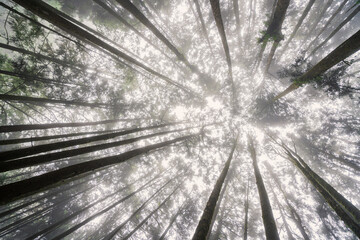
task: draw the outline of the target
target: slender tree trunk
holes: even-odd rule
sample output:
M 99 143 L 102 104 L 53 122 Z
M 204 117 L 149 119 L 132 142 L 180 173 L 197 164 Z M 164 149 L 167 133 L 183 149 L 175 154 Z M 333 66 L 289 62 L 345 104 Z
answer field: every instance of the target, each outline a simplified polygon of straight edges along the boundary
M 70 41 L 76 43 L 74 44 L 79 45 L 83 47 L 85 47 L 84 46 L 72 39 L 62 34 L 55 30 L 50 28 L 45 25 L 40 23 L 34 19 L 31 18 L 22 13 L 11 7 L 1 2 L 0 1 L 0 6 L 1 6 L 7 9 L 12 12 L 13 12 L 22 17 L 37 25 L 42 27 L 64 38 Z
M 220 193 L 229 169 L 235 148 L 237 143 L 237 139 L 236 139 L 233 144 L 230 154 L 220 175 L 216 182 L 216 183 L 210 195 L 205 208 L 199 222 L 194 234 L 192 238 L 194 240 L 206 239 L 207 234 L 210 230 L 211 221 L 219 198 Z
M 123 190 L 128 189 L 136 183 L 144 178 L 143 176 L 136 180 L 132 183 L 124 187 L 122 187 L 110 194 L 105 196 L 86 206 L 81 208 L 81 209 L 72 213 L 68 216 L 61 220 L 51 225 L 27 238 L 25 240 L 29 240 L 37 238 L 46 234 L 52 231 L 60 226 L 65 224 L 76 217 L 85 212 L 94 206 L 107 200 L 117 195 L 123 191 Z M 122 198 L 118 201 L 120 205 L 120 203 L 130 198 L 147 187 L 161 176 L 161 173 L 156 175 L 156 176 L 152 178 L 136 190 L 128 195 Z
M 338 31 L 342 29 L 342 27 L 348 23 L 351 19 L 355 17 L 360 10 L 360 6 L 358 6 L 347 18 L 334 29 L 326 39 L 315 48 L 312 51 L 307 57 L 306 59 L 312 56 L 330 40 Z
M 322 33 L 326 30 L 332 21 L 341 11 L 344 7 L 348 0 L 343 0 L 343 1 L 339 7 L 336 11 L 336 12 L 332 14 L 332 15 L 325 24 L 317 35 L 310 43 L 306 49 L 305 52 L 308 52 L 312 46 L 318 39 Z
M 296 25 L 289 38 L 282 49 L 282 51 L 279 55 L 279 59 L 280 59 L 282 55 L 287 49 L 289 44 L 295 36 L 297 32 L 301 26 L 305 18 L 306 18 L 312 7 L 315 2 L 315 0 L 309 0 L 309 1 L 305 9 L 299 19 Z
M 100 144 L 94 146 L 90 146 L 79 148 L 69 150 L 65 150 L 60 152 L 51 153 L 38 156 L 23 158 L 17 160 L 0 163 L 0 172 L 4 172 L 12 170 L 36 165 L 50 162 L 56 160 L 69 157 L 73 157 L 75 156 L 93 152 L 102 150 L 114 147 L 118 147 L 127 144 L 133 143 L 141 140 L 163 135 L 165 134 L 174 133 L 182 130 L 174 130 L 172 131 L 166 131 L 147 135 L 139 137 L 116 141 L 115 142 Z
M 13 0 L 17 3 L 26 9 L 46 20 L 68 33 L 74 36 L 83 41 L 88 42 L 94 45 L 99 47 L 107 54 L 111 56 L 110 52 L 120 58 L 124 59 L 129 62 L 136 65 L 154 75 L 160 78 L 168 83 L 177 87 L 188 93 L 193 94 L 193 92 L 180 84 L 177 83 L 171 79 L 161 74 L 130 56 L 106 43 L 99 38 L 93 35 L 92 34 L 76 25 L 64 17 L 64 14 L 59 15 L 59 11 L 44 2 L 40 0 Z
M 0 145 L 20 144 L 21 143 L 30 143 L 39 141 L 52 140 L 56 139 L 67 138 L 85 135 L 93 135 L 105 133 L 116 132 L 120 131 L 120 129 L 112 129 L 114 130 L 94 131 L 82 132 L 66 134 L 55 135 L 36 137 L 31 137 L 11 139 L 0 140 Z
M 251 139 L 249 141 L 249 150 L 251 154 L 251 157 L 253 161 L 254 172 L 256 180 L 256 182 L 259 194 L 261 207 L 262 211 L 262 216 L 265 230 L 266 238 L 268 240 L 278 240 L 280 239 L 278 233 L 275 220 L 273 214 L 270 202 L 260 171 L 258 167 L 255 148 Z
M 360 29 L 348 39 L 340 45 L 318 63 L 305 73 L 294 81 L 289 87 L 275 97 L 272 101 L 275 101 L 281 98 L 300 87 L 302 85 L 308 83 L 312 81 L 317 81 L 314 79 L 341 61 L 342 61 L 356 52 L 360 49 Z
M 152 126 L 136 128 L 128 129 L 121 131 L 112 133 L 108 133 L 94 136 L 77 139 L 68 140 L 64 141 L 51 143 L 30 147 L 19 149 L 1 152 L 0 154 L 1 162 L 2 162 L 22 157 L 24 157 L 36 154 L 50 151 L 54 150 L 58 150 L 78 145 L 91 143 L 97 141 L 103 141 L 133 133 L 154 129 L 160 128 L 173 125 L 176 125 L 176 123 L 172 123 L 170 124 L 163 124 Z
M 214 56 L 211 44 L 209 38 L 208 33 L 206 29 L 205 21 L 204 21 L 200 6 L 199 2 L 197 1 L 199 0 L 193 0 L 195 5 L 196 9 L 200 22 L 202 31 L 205 38 L 209 46 L 209 48 L 213 57 L 213 54 Z
M 350 202 L 346 199 L 324 180 L 311 170 L 309 166 L 294 152 L 284 145 L 282 146 L 289 160 L 298 168 L 317 190 L 334 210 L 337 214 L 356 235 L 360 238 L 360 211 Z
M 178 216 L 181 214 L 185 207 L 184 208 L 184 204 L 186 207 L 186 200 L 181 207 L 180 205 L 180 207 L 173 217 L 171 218 L 169 223 L 165 230 L 160 237 L 159 240 L 164 240 L 166 235 L 171 228 L 172 226 L 175 222 Z
M 114 156 L 106 157 L 73 165 L 50 172 L 34 177 L 17 182 L 5 185 L 0 187 L 0 191 L 3 193 L 0 197 L 0 203 L 5 204 L 9 203 L 17 199 L 28 196 L 32 194 L 66 181 L 69 181 L 75 177 L 81 176 L 83 174 L 97 170 L 112 165 L 124 162 L 134 157 L 147 153 L 147 152 L 189 139 L 198 135 L 199 134 L 192 134 L 159 143 L 136 149 L 120 154 Z
M 32 102 L 44 104 L 62 104 L 67 106 L 68 105 L 81 106 L 94 108 L 112 108 L 116 106 L 114 105 L 103 103 L 91 103 L 79 101 L 71 100 L 62 100 L 52 99 L 42 98 L 23 96 L 18 96 L 12 95 L 0 94 L 0 100 L 7 101 L 12 101 L 23 102 L 32 103 Z
M 245 213 L 244 226 L 244 230 L 243 239 L 246 240 L 247 240 L 248 230 L 248 219 L 249 203 L 249 181 L 248 181 L 246 193 L 245 204 L 244 203 Z
M 26 74 L 13 72 L 2 70 L 0 70 L 0 74 L 8 75 L 9 76 L 18 77 L 24 80 L 25 83 L 27 83 L 30 81 L 36 81 L 45 83 L 49 84 L 60 85 L 79 86 L 85 87 L 88 85 L 77 83 L 65 82 L 48 78 L 39 77 L 37 76 L 33 76 Z
M 311 240 L 306 232 L 305 227 L 304 227 L 300 216 L 297 212 L 296 210 L 289 201 L 287 197 L 287 194 L 283 189 L 279 180 L 274 173 L 270 165 L 266 162 L 265 161 L 265 165 L 271 176 L 275 182 L 277 186 L 282 193 L 284 197 L 286 203 L 290 211 L 290 215 L 297 227 L 301 233 L 304 239 L 305 240 Z
M 312 34 L 318 25 L 321 21 L 321 20 L 324 16 L 327 10 L 330 6 L 332 4 L 333 0 L 327 0 L 327 2 L 322 10 L 318 16 L 313 23 L 313 25 L 311 29 L 309 31 L 305 40 L 303 41 L 306 42 L 310 37 L 311 39 Z
M 148 203 L 154 199 L 166 186 L 181 175 L 181 172 L 174 177 L 170 179 L 164 184 L 156 191 L 144 202 L 124 221 L 112 231 L 103 238 L 103 240 L 109 240 L 116 236 L 119 231 L 133 218 L 144 208 L 148 205 Z M 175 191 L 177 189 L 176 187 Z
M 115 119 L 98 121 L 90 122 L 80 122 L 60 123 L 38 124 L 32 124 L 12 125 L 8 125 L 0 126 L 0 133 L 17 132 L 21 131 L 36 130 L 42 130 L 56 128 L 78 127 L 91 126 L 96 126 L 105 124 L 109 124 L 121 122 L 132 122 L 138 120 L 144 120 L 140 118 L 136 119 Z
M 241 27 L 239 7 L 239 0 L 233 0 L 233 6 L 235 18 L 236 27 L 236 31 L 238 39 L 238 45 L 240 48 L 242 44 L 241 37 Z
M 279 45 L 279 41 L 274 41 L 268 57 L 268 59 L 265 70 L 265 73 L 268 73 L 269 71 L 269 69 L 273 60 L 275 53 L 276 50 Z
M 129 233 L 124 237 L 121 239 L 125 240 L 129 239 L 135 232 L 145 224 L 150 217 L 157 212 L 160 208 L 164 206 L 167 201 L 172 197 L 175 192 L 179 189 L 180 185 L 179 185 L 159 204 L 159 206 L 152 211 L 151 211 L 149 215 L 144 219 Z
M 145 26 L 156 36 L 177 56 L 178 60 L 179 60 L 185 64 L 191 71 L 199 76 L 201 81 L 203 81 L 204 74 L 199 71 L 198 67 L 190 63 L 186 58 L 168 39 L 147 19 L 145 15 L 138 10 L 135 5 L 134 5 L 128 0 L 117 0 L 117 1 L 122 7 L 128 11 L 135 17 Z M 209 84 L 210 80 L 208 78 L 208 82 L 205 81 L 201 83 L 205 83 L 209 88 Z
M 86 66 L 85 66 L 70 62 L 55 58 L 43 55 L 39 53 L 32 52 L 25 49 L 20 48 L 6 44 L 0 43 L 0 48 L 1 48 L 17 52 L 23 54 L 32 56 L 38 59 L 43 59 L 52 62 L 56 63 L 65 67 L 68 67 L 72 69 L 79 69 L 84 71 L 86 70 Z

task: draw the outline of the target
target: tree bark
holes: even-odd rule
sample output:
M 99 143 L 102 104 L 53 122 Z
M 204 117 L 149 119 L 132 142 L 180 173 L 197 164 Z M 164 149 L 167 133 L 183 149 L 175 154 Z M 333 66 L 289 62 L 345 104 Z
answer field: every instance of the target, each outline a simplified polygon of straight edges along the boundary
M 205 240 L 207 235 L 210 230 L 211 221 L 219 198 L 220 193 L 229 169 L 235 148 L 237 143 L 237 139 L 236 138 L 232 147 L 230 154 L 220 175 L 216 182 L 216 183 L 210 195 L 205 208 L 199 222 L 194 234 L 192 238 L 192 240 L 198 240 L 203 239 Z

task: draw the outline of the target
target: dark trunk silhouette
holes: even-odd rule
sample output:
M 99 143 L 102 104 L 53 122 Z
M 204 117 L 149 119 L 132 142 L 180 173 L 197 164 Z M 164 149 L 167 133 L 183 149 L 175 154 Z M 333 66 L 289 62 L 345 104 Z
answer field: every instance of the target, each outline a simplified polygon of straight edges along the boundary
M 235 149 L 237 143 L 237 139 L 236 139 L 232 147 L 230 154 L 220 175 L 217 180 L 215 185 L 210 195 L 202 215 L 199 221 L 198 225 L 192 238 L 194 240 L 206 239 L 207 234 L 210 230 L 211 223 L 221 190 L 228 172 Z
M 275 97 L 272 101 L 275 101 L 283 97 L 303 85 L 312 81 L 317 81 L 316 77 L 318 77 L 326 71 L 341 61 L 342 61 L 356 52 L 360 49 L 360 29 L 348 39 L 340 45 L 330 53 L 318 63 L 305 73 L 301 76 L 295 79 L 294 83 L 293 83 L 286 89 Z
M 280 240 L 279 235 L 277 229 L 275 220 L 273 214 L 270 202 L 259 168 L 257 162 L 256 151 L 252 141 L 253 140 L 249 138 L 249 149 L 253 163 L 255 178 L 256 178 L 256 182 L 259 194 L 260 201 L 262 213 L 263 222 L 265 230 L 266 239 L 269 240 Z

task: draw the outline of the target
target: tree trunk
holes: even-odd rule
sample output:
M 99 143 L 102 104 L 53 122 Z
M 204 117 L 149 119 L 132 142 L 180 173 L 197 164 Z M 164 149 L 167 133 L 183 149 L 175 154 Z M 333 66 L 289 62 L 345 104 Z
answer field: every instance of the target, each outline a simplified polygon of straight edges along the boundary
M 266 38 L 267 39 L 271 38 L 275 40 L 280 40 L 283 38 L 282 35 L 281 30 L 283 22 L 284 21 L 287 9 L 290 3 L 290 0 L 277 0 L 276 6 L 274 12 L 274 14 L 266 30 L 264 35 L 260 40 L 259 42 L 263 42 Z
M 324 16 L 327 10 L 330 6 L 332 4 L 333 0 L 327 0 L 327 3 L 326 4 L 316 19 L 313 23 L 313 25 L 309 32 L 308 33 L 306 39 L 305 38 L 304 42 L 308 41 L 306 40 L 312 37 L 311 36 L 316 27 L 318 26 L 321 21 L 321 20 Z
M 112 231 L 103 238 L 102 240 L 109 240 L 116 236 L 117 233 L 134 217 L 145 207 L 146 207 L 149 202 L 157 196 L 159 192 L 163 190 L 168 184 L 181 175 L 181 172 L 174 177 L 169 180 L 164 184 L 156 191 L 144 202 L 124 221 Z M 176 187 L 175 191 L 177 189 Z
M 176 123 L 172 123 L 168 124 L 163 124 L 152 126 L 136 128 L 129 129 L 117 132 L 112 133 L 108 133 L 94 136 L 77 139 L 68 140 L 64 141 L 51 143 L 25 148 L 7 151 L 0 153 L 1 162 L 2 162 L 22 157 L 24 157 L 36 154 L 50 151 L 54 150 L 58 150 L 78 145 L 91 143 L 97 141 L 103 141 L 133 133 L 148 130 L 160 128 L 173 125 L 176 125 Z
M 152 211 L 151 211 L 149 215 L 145 218 L 129 233 L 124 237 L 122 237 L 122 240 L 126 240 L 130 238 L 137 230 L 143 226 L 152 215 L 156 213 L 159 209 L 165 205 L 165 204 L 179 188 L 182 185 L 178 185 L 163 201 L 159 204 L 159 206 Z
M 41 77 L 29 75 L 27 74 L 13 72 L 2 70 L 0 70 L 0 74 L 16 77 L 23 79 L 25 84 L 29 82 L 30 81 L 36 81 L 45 83 L 50 84 L 58 85 L 62 85 L 77 86 L 88 87 L 87 85 L 78 83 L 65 82 L 48 78 Z
M 116 106 L 114 105 L 103 103 L 91 103 L 79 101 L 71 100 L 62 100 L 52 99 L 42 98 L 23 96 L 18 96 L 12 95 L 0 94 L 0 100 L 7 101 L 12 101 L 23 102 L 32 103 L 32 102 L 44 104 L 62 104 L 67 106 L 68 105 L 81 106 L 94 108 L 112 108 Z
M 357 15 L 356 14 L 360 11 L 360 6 L 358 6 L 346 19 L 335 28 L 325 40 L 314 49 L 312 51 L 307 57 L 306 59 L 315 54 L 315 52 L 324 46 L 337 32 L 353 18 Z
M 275 52 L 277 48 L 279 45 L 279 41 L 274 41 L 268 57 L 268 59 L 265 70 L 265 73 L 268 73 L 269 71 L 269 69 L 270 67 L 275 54 Z
M 317 35 L 310 43 L 305 51 L 306 52 L 308 52 L 312 46 L 318 39 L 321 34 L 326 30 L 332 21 L 341 11 L 345 5 L 348 1 L 349 0 L 343 0 L 343 1 L 339 7 L 336 11 L 336 12 L 332 14 L 332 15 L 325 24 Z
M 105 196 L 86 206 L 81 208 L 81 209 L 72 213 L 68 216 L 61 220 L 56 222 L 57 223 L 52 224 L 46 228 L 27 238 L 26 240 L 31 240 L 39 237 L 46 234 L 64 224 L 68 222 L 81 214 L 85 212 L 94 206 L 107 200 L 108 199 L 117 195 L 121 192 L 126 189 L 128 189 L 136 183 L 144 178 L 144 175 L 136 180 L 132 183 L 124 187 L 122 187 L 110 194 Z M 125 197 L 120 199 L 120 203 L 131 197 L 137 193 L 148 187 L 150 183 L 151 183 L 157 179 L 161 176 L 161 173 L 155 176 L 148 181 L 136 190 L 130 194 Z
M 115 123 L 120 122 L 132 122 L 138 120 L 144 120 L 139 118 L 140 119 L 115 119 L 98 121 L 90 122 L 82 122 L 60 123 L 38 124 L 28 124 L 14 125 L 10 125 L 0 126 L 0 133 L 17 132 L 21 131 L 36 130 L 42 130 L 56 128 L 78 127 L 91 126 L 95 126 L 99 125 Z
M 207 202 L 206 206 L 200 219 L 198 225 L 192 238 L 192 240 L 196 240 L 205 239 L 207 235 L 210 230 L 211 221 L 219 198 L 220 193 L 229 169 L 235 148 L 237 143 L 237 139 L 236 139 L 233 144 L 230 154 L 220 175 L 216 182 L 216 183 Z
M 46 136 L 36 137 L 31 137 L 11 139 L 0 140 L 0 145 L 7 145 L 25 143 L 30 143 L 39 141 L 52 140 L 56 139 L 67 138 L 85 135 L 93 135 L 105 133 L 116 132 L 121 131 L 118 129 L 112 129 L 114 130 L 94 131 L 82 132 L 65 134 L 55 135 Z
M 0 163 L 0 172 L 4 172 L 12 170 L 36 165 L 50 162 L 56 160 L 69 157 L 73 157 L 75 156 L 93 152 L 115 147 L 118 147 L 127 144 L 133 143 L 141 140 L 163 135 L 166 134 L 182 131 L 183 130 L 173 130 L 171 131 L 166 131 L 147 135 L 139 137 L 122 140 L 117 141 L 109 143 L 100 144 L 96 145 L 79 148 L 69 150 L 65 150 L 60 152 L 51 153 L 38 156 L 23 158 L 17 160 Z
M 259 169 L 257 164 L 256 153 L 252 140 L 250 138 L 249 143 L 249 149 L 253 163 L 255 177 L 260 199 L 262 214 L 266 237 L 267 240 L 278 240 L 280 239 L 278 233 L 275 220 L 273 215 L 271 206 L 265 186 Z
M 248 219 L 249 203 L 249 181 L 248 181 L 246 194 L 245 205 L 244 203 L 245 211 L 244 227 L 244 231 L 243 238 L 245 240 L 247 240 L 248 230 Z
M 138 10 L 135 5 L 134 5 L 128 0 L 116 0 L 122 7 L 128 11 L 135 17 L 145 26 L 156 36 L 177 56 L 178 60 L 179 60 L 185 64 L 191 71 L 199 76 L 201 81 L 204 76 L 204 74 L 199 71 L 198 67 L 190 63 L 186 58 L 159 30 L 147 19 L 145 15 Z M 204 81 L 206 82 L 201 82 L 207 85 L 209 88 L 209 82 Z
M 279 59 L 281 58 L 282 54 L 286 51 L 288 46 L 291 41 L 295 36 L 297 32 L 301 26 L 304 20 L 307 16 L 311 9 L 311 8 L 315 2 L 315 0 L 309 0 L 309 1 L 306 7 L 298 21 L 296 25 L 289 38 L 282 49 L 281 53 L 279 55 Z
M 289 87 L 275 97 L 272 101 L 275 101 L 281 98 L 300 87 L 302 85 L 313 81 L 317 81 L 315 78 L 319 76 L 332 67 L 341 61 L 342 61 L 356 52 L 360 49 L 360 29 L 348 39 L 340 45 L 313 67 L 301 76 L 296 79 Z M 358 8 L 360 11 L 360 6 Z
M 124 162 L 132 158 L 149 152 L 150 151 L 167 146 L 171 144 L 187 140 L 198 135 L 199 134 L 193 134 L 150 145 L 113 156 L 93 160 L 69 166 L 34 177 L 17 182 L 5 185 L 0 187 L 0 191 L 3 193 L 0 197 L 0 203 L 5 204 L 9 203 L 17 199 L 28 196 L 32 194 L 66 181 L 69 181 L 74 178 L 86 173 L 101 169 L 108 166 Z
M 214 55 L 212 49 L 208 34 L 207 29 L 206 31 L 206 27 L 201 10 L 200 5 L 198 1 L 199 0 L 193 0 L 195 5 L 196 9 L 200 22 L 203 34 L 209 46 L 209 48 L 211 52 L 212 55 Z
M 160 78 L 168 83 L 177 87 L 188 93 L 193 94 L 193 92 L 180 84 L 177 83 L 171 79 L 161 74 L 121 51 L 113 47 L 92 34 L 76 25 L 64 17 L 64 14 L 59 15 L 59 11 L 44 2 L 40 0 L 13 0 L 23 7 L 58 27 L 68 33 L 74 36 L 83 41 L 88 42 L 94 45 L 99 47 L 107 54 L 111 56 L 110 52 L 120 58 L 124 59 L 129 62 L 136 65 L 154 75 Z
M 360 238 L 360 211 L 350 202 L 346 199 L 324 180 L 311 170 L 309 166 L 294 152 L 284 145 L 282 146 L 286 153 L 289 160 L 298 168 L 317 190 L 334 210 L 338 215 L 351 230 Z

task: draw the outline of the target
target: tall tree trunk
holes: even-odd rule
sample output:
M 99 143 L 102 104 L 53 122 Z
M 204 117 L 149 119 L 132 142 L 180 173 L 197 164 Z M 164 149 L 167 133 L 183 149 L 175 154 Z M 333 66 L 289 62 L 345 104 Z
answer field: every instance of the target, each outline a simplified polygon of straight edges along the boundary
M 348 39 L 340 45 L 313 67 L 301 76 L 296 79 L 289 87 L 275 97 L 272 101 L 275 101 L 281 98 L 300 87 L 302 85 L 316 80 L 315 78 L 322 74 L 329 69 L 341 61 L 342 61 L 356 52 L 360 49 L 360 29 Z M 359 8 L 360 11 L 360 7 Z
M 249 204 L 249 181 L 248 181 L 246 193 L 245 203 L 244 205 L 245 211 L 244 228 L 243 239 L 246 240 L 247 240 L 248 232 L 248 220 Z
M 0 43 L 0 48 L 1 48 L 17 52 L 23 54 L 32 56 L 38 59 L 43 59 L 52 62 L 56 63 L 62 66 L 71 68 L 72 69 L 79 69 L 84 71 L 86 70 L 86 66 L 83 65 L 70 62 L 55 58 L 40 54 L 41 53 L 36 53 L 31 51 L 6 44 L 2 43 Z
M 18 15 L 41 27 L 46 29 L 68 40 L 75 43 L 76 45 L 80 45 L 80 46 L 84 47 L 84 45 L 82 45 L 74 40 L 68 37 L 63 34 L 62 34 L 55 30 L 46 26 L 47 25 L 42 24 L 34 19 L 31 18 L 13 8 L 1 2 L 0 1 L 0 6 L 1 6 Z
M 58 27 L 68 33 L 76 37 L 81 40 L 92 44 L 99 47 L 101 49 L 107 54 L 111 55 L 111 53 L 131 63 L 136 65 L 170 84 L 175 86 L 190 94 L 194 94 L 192 91 L 162 74 L 161 74 L 130 56 L 103 41 L 99 38 L 80 27 L 76 25 L 64 17 L 64 14 L 59 15 L 59 11 L 44 2 L 40 0 L 13 0 L 17 3 L 23 7 Z
M 315 2 L 315 0 L 309 0 L 309 1 L 305 9 L 300 17 L 298 21 L 289 38 L 282 49 L 281 53 L 279 55 L 279 59 L 281 58 L 282 54 L 286 51 L 288 46 L 291 41 L 295 36 L 297 32 L 301 26 L 304 20 L 307 16 L 311 9 L 311 8 Z
M 159 204 L 159 206 L 152 211 L 151 211 L 149 215 L 145 218 L 130 232 L 125 236 L 121 238 L 124 240 L 126 240 L 128 239 L 140 228 L 145 224 L 150 217 L 157 212 L 160 208 L 164 206 L 165 204 L 173 195 L 179 188 L 182 185 L 178 185 L 163 201 Z
M 1 162 L 27 156 L 50 151 L 55 150 L 59 150 L 61 149 L 78 145 L 91 143 L 97 141 L 103 141 L 133 133 L 154 129 L 160 128 L 173 125 L 176 125 L 176 123 L 171 123 L 169 124 L 162 124 L 153 126 L 134 128 L 112 133 L 108 133 L 94 136 L 57 142 L 53 143 L 44 144 L 31 147 L 7 151 L 0 153 Z
M 163 190 L 166 186 L 181 175 L 181 172 L 174 177 L 170 179 L 156 191 L 144 202 L 124 221 L 118 226 L 103 238 L 103 240 L 109 240 L 116 236 L 119 231 L 133 218 L 144 208 L 157 196 L 159 192 Z M 176 187 L 175 191 L 177 189 Z
M 170 220 L 170 221 L 168 225 L 160 237 L 159 240 L 164 240 L 166 235 L 171 228 L 172 226 L 175 222 L 177 218 L 182 212 L 186 206 L 187 205 L 187 201 L 185 201 L 179 208 L 177 212 L 174 214 Z
M 195 240 L 206 239 L 207 234 L 208 234 L 212 219 L 219 197 L 220 193 L 229 169 L 235 148 L 237 143 L 237 139 L 236 139 L 233 144 L 230 154 L 220 175 L 217 180 L 215 185 L 210 195 L 205 208 L 201 217 L 199 221 L 198 225 L 192 238 L 192 240 Z
M 190 63 L 186 58 L 159 30 L 147 19 L 145 15 L 138 10 L 135 5 L 134 5 L 128 0 L 116 0 L 122 7 L 128 11 L 135 17 L 145 26 L 156 36 L 177 56 L 178 60 L 179 60 L 185 64 L 193 73 L 197 74 L 200 78 L 201 83 L 207 85 L 207 87 L 210 87 L 211 85 L 210 81 L 214 81 L 211 79 L 212 80 L 207 79 L 207 81 L 203 81 L 204 75 L 204 74 L 199 71 L 198 67 Z
M 306 59 L 312 56 L 330 40 L 337 32 L 353 18 L 357 15 L 356 14 L 360 11 L 360 6 L 358 6 L 349 16 L 334 29 L 326 39 L 315 48 L 312 51 L 306 58 Z
M 274 41 L 268 57 L 267 63 L 265 69 L 265 73 L 268 73 L 269 71 L 269 69 L 273 60 L 275 53 L 276 50 L 279 45 L 279 41 Z
M 317 190 L 334 210 L 337 214 L 352 231 L 360 238 L 360 211 L 355 206 L 339 193 L 335 189 L 319 176 L 314 172 L 309 167 L 300 156 L 290 149 L 283 144 L 281 144 L 289 160 L 298 168 Z
M 305 40 L 303 41 L 305 42 L 310 38 L 311 38 L 313 32 L 321 21 L 321 20 L 324 16 L 327 10 L 330 6 L 332 4 L 333 0 L 327 0 L 327 2 L 322 10 L 318 16 L 313 23 L 313 25 L 311 29 L 309 31 Z
M 26 240 L 35 239 L 46 234 L 62 225 L 66 224 L 66 223 L 83 213 L 87 211 L 98 204 L 103 202 L 117 195 L 123 191 L 123 190 L 128 189 L 136 183 L 144 178 L 144 176 L 142 176 L 130 184 L 124 187 L 119 188 L 115 191 L 114 192 L 103 197 L 102 197 L 94 202 L 93 202 L 86 206 L 81 208 L 81 209 L 72 213 L 68 216 L 63 219 L 58 221 L 55 223 L 51 224 L 51 225 L 27 238 Z M 161 176 L 162 172 L 152 178 L 134 191 L 128 195 L 124 197 L 119 200 L 119 204 L 135 195 L 137 193 L 150 186 L 150 184 L 154 182 L 156 180 Z M 145 177 L 147 177 L 147 173 Z
M 114 105 L 103 103 L 91 103 L 79 101 L 71 100 L 62 100 L 52 99 L 42 98 L 23 96 L 18 96 L 12 95 L 0 94 L 0 100 L 7 101 L 13 101 L 22 102 L 33 103 L 31 102 L 46 104 L 59 104 L 68 105 L 81 106 L 94 108 L 111 108 L 116 106 Z
M 252 139 L 249 138 L 249 149 L 253 163 L 255 177 L 260 199 L 260 201 L 262 213 L 263 222 L 265 230 L 266 238 L 268 240 L 278 240 L 280 239 L 278 233 L 275 220 L 273 214 L 270 202 L 260 171 L 258 167 L 255 148 L 253 144 Z
M 344 7 L 348 0 L 343 0 L 343 1 L 337 10 L 332 15 L 325 24 L 317 35 L 310 43 L 306 49 L 305 52 L 308 52 L 312 46 L 318 39 L 322 33 L 326 30 L 332 21 L 341 11 Z
M 198 1 L 199 0 L 193 0 L 195 5 L 196 9 L 200 22 L 202 31 L 205 38 L 209 46 L 209 48 L 213 57 L 213 54 L 214 56 L 211 44 L 209 38 L 208 33 L 206 29 L 206 27 L 201 10 L 200 5 Z M 190 0 L 189 1 L 190 3 Z
M 116 132 L 120 131 L 120 129 L 112 129 L 114 130 L 95 131 L 79 132 L 75 133 L 63 134 L 46 136 L 34 137 L 15 138 L 11 139 L 0 140 L 0 145 L 7 145 L 25 143 L 30 143 L 40 141 L 51 140 L 58 139 L 67 138 L 85 135 L 93 135 L 105 133 Z
M 83 147 L 69 150 L 65 150 L 60 152 L 50 153 L 38 156 L 23 158 L 12 161 L 5 162 L 0 164 L 0 172 L 4 172 L 8 171 L 22 168 L 36 165 L 45 163 L 49 163 L 55 160 L 84 154 L 102 150 L 110 148 L 117 147 L 127 144 L 133 143 L 141 140 L 176 132 L 183 131 L 181 130 L 173 130 L 171 131 L 166 131 L 147 135 L 139 137 L 122 140 L 117 141 L 109 143 L 100 144 L 92 146 Z
M 11 72 L 9 71 L 4 70 L 0 70 L 0 74 L 4 74 L 4 75 L 16 77 L 20 78 L 25 81 L 24 82 L 26 85 L 28 82 L 35 81 L 42 82 L 44 83 L 58 85 L 78 86 L 87 87 L 87 85 L 86 84 L 74 83 L 61 81 L 53 79 L 35 76 L 22 73 Z
M 271 176 L 275 182 L 277 186 L 282 193 L 284 197 L 286 203 L 290 211 L 290 215 L 297 227 L 301 233 L 304 239 L 305 240 L 310 240 L 310 239 L 308 235 L 302 222 L 302 220 L 300 216 L 297 212 L 296 210 L 289 201 L 287 197 L 287 194 L 283 189 L 279 180 L 274 173 L 271 166 L 266 162 L 265 161 L 265 165 Z
M 193 134 L 150 145 L 113 156 L 93 160 L 69 166 L 34 177 L 17 182 L 5 185 L 0 187 L 0 191 L 3 193 L 0 197 L 0 204 L 6 204 L 20 198 L 28 196 L 32 194 L 66 181 L 68 181 L 83 174 L 97 170 L 112 165 L 124 162 L 132 158 L 146 153 L 150 151 L 170 145 L 179 142 L 187 140 L 199 134 Z
M 264 35 L 259 41 L 259 42 L 263 42 L 266 38 L 267 39 L 271 38 L 275 40 L 280 40 L 283 38 L 282 35 L 281 30 L 283 22 L 284 21 L 287 9 L 290 3 L 290 0 L 277 0 L 276 6 L 275 7 L 274 14 L 266 30 Z
M 239 4 L 239 0 L 233 0 L 233 6 L 235 18 L 236 27 L 236 31 L 238 39 L 238 45 L 240 49 L 242 44 L 241 37 L 241 24 L 240 19 Z

